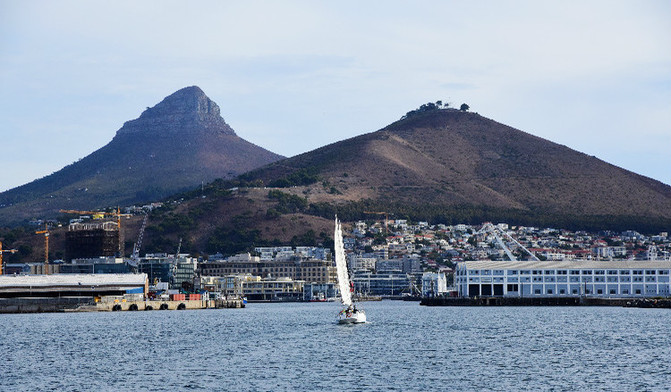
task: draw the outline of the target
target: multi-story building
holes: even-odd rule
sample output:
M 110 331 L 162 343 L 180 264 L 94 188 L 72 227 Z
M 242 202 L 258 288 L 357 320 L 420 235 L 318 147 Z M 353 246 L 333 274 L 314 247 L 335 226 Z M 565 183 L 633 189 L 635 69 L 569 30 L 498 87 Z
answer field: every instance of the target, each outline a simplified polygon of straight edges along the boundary
M 181 254 L 176 257 L 174 255 L 158 254 L 147 254 L 145 257 L 141 258 L 138 264 L 138 271 L 149 275 L 149 281 L 153 284 L 157 282 L 168 282 L 171 288 L 181 289 L 186 282 L 190 287 L 194 282 L 195 273 L 198 265 L 197 259 Z
M 670 286 L 671 261 L 582 261 L 469 261 L 458 263 L 455 273 L 455 282 L 460 296 L 517 296 L 522 297 L 545 296 L 585 296 L 612 297 L 642 297 L 667 296 L 671 295 Z
M 263 279 L 259 277 L 252 277 L 241 282 L 242 292 L 242 296 L 249 300 L 266 301 L 295 301 L 302 300 L 303 296 L 303 287 L 305 282 L 301 280 L 294 280 L 289 278 L 267 279 Z
M 118 226 L 115 222 L 104 222 L 102 223 L 73 223 L 69 225 L 66 235 L 66 246 L 65 255 L 67 261 L 78 258 L 88 258 L 104 256 L 113 256 L 123 254 L 121 247 L 123 243 Z
M 70 264 L 60 264 L 60 273 L 93 274 L 106 274 L 113 273 L 118 274 L 131 272 L 130 266 L 123 258 L 111 256 L 109 257 L 87 258 L 73 259 Z
M 337 288 L 335 283 L 305 283 L 303 289 L 303 301 L 323 301 L 332 300 L 336 298 L 338 294 Z
M 355 292 L 366 295 L 393 296 L 398 296 L 410 292 L 410 278 L 407 274 L 403 273 L 399 270 L 391 271 L 380 271 L 376 273 L 365 271 L 361 271 L 354 273 L 352 280 Z
M 239 255 L 226 261 L 204 262 L 199 265 L 200 274 L 203 276 L 223 276 L 239 274 L 247 274 L 264 278 L 289 278 L 295 280 L 302 280 L 311 283 L 332 283 L 337 281 L 337 273 L 332 261 L 312 259 L 305 259 L 297 257 L 287 260 L 263 261 L 258 257 L 248 255 Z

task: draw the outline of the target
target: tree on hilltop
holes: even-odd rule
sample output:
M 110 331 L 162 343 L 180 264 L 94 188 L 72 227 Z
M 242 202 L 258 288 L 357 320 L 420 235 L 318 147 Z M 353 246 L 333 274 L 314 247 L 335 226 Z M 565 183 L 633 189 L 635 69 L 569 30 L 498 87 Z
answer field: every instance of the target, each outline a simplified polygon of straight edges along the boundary
M 467 103 L 462 103 L 460 107 L 460 110 L 464 112 L 468 111 L 470 109 L 469 105 L 465 104 Z

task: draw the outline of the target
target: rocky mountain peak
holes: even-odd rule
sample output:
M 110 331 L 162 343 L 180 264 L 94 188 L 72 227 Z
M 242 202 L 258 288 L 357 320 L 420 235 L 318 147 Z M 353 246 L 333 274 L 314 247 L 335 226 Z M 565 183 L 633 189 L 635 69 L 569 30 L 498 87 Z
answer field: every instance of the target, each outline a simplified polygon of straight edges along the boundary
M 203 130 L 235 135 L 234 131 L 229 127 L 221 116 L 219 105 L 212 101 L 197 85 L 183 88 L 168 96 L 155 106 L 147 109 L 137 119 L 126 122 L 116 134 L 137 133 L 163 133 L 180 130 Z

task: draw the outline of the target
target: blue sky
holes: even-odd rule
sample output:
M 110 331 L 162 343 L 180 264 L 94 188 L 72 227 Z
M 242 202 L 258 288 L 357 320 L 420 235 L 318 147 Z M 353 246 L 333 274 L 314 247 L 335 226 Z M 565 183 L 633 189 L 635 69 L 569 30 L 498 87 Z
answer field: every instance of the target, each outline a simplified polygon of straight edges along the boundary
M 425 102 L 443 100 L 457 106 L 466 101 L 479 114 L 671 185 L 671 1 L 424 1 L 417 4 L 400 1 L 197 1 L 0 1 L 0 135 L 2 142 L 0 192 L 50 174 L 107 144 L 124 122 L 138 117 L 142 111 L 184 86 L 199 85 L 221 108 L 223 117 L 241 137 L 287 157 L 337 141 L 380 129 Z

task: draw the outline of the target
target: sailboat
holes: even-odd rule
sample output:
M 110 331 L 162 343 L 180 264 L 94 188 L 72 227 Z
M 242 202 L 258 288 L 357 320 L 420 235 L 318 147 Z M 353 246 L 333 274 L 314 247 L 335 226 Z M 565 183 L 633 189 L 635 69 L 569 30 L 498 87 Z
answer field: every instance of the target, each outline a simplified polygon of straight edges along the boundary
M 337 270 L 337 275 L 342 304 L 346 307 L 338 314 L 338 324 L 344 324 L 366 323 L 366 315 L 364 311 L 356 308 L 352 300 L 352 288 L 347 269 L 341 225 L 336 215 L 335 222 L 334 241 L 336 266 Z

